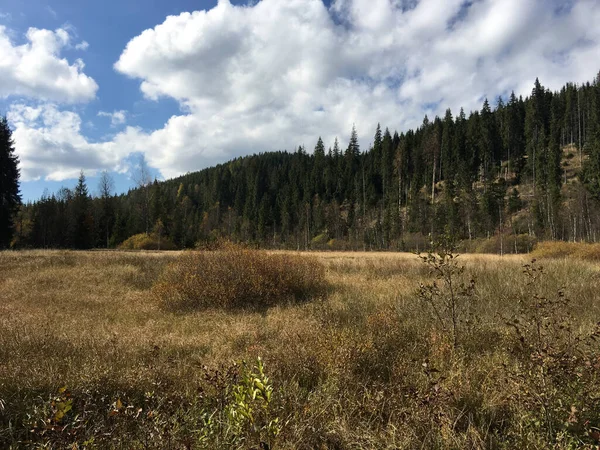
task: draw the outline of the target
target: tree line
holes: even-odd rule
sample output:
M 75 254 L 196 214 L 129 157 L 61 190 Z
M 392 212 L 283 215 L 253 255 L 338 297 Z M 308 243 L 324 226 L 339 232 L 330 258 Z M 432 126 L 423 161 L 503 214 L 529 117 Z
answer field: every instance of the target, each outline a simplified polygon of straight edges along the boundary
M 168 240 L 181 249 L 204 244 L 223 238 L 274 248 L 413 249 L 443 233 L 463 241 L 513 236 L 514 250 L 518 252 L 517 238 L 598 241 L 600 233 L 600 76 L 582 85 L 569 83 L 555 93 L 536 80 L 530 95 L 525 98 L 514 95 L 492 101 L 485 99 L 479 111 L 453 113 L 449 108 L 443 117 L 425 117 L 420 127 L 400 133 L 378 126 L 368 149 L 360 149 L 357 130 L 354 126 L 347 145 L 337 140 L 327 147 L 319 137 L 312 152 L 301 146 L 294 151 L 269 152 L 235 159 L 223 164 L 162 182 L 153 181 L 142 157 L 137 171 L 136 188 L 116 196 L 110 175 L 103 173 L 97 195 L 91 196 L 83 173 L 74 189 L 66 188 L 20 207 L 14 214 L 12 244 L 17 247 L 70 248 L 116 247 L 131 236 L 143 233 Z

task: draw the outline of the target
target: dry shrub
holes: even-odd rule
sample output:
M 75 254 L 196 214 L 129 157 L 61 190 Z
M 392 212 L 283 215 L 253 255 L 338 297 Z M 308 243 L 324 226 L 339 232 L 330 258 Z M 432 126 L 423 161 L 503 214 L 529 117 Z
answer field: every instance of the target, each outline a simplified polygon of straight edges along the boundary
M 166 309 L 175 310 L 201 309 L 214 307 L 222 308 L 270 307 L 291 301 L 301 301 L 323 295 L 327 288 L 324 266 L 313 257 L 285 254 L 276 254 L 229 245 L 220 250 L 211 252 L 189 252 L 170 265 L 158 282 L 153 288 L 153 292 Z
M 482 238 L 478 238 L 470 240 L 464 240 L 457 245 L 457 250 L 462 253 L 495 254 L 508 254 L 512 253 L 516 254 L 529 253 L 534 246 L 536 242 L 535 238 L 526 234 L 520 234 L 516 235 L 510 234 L 498 235 L 493 236 L 488 239 Z
M 533 257 L 538 258 L 567 258 L 565 257 L 591 261 L 600 261 L 600 244 L 596 243 L 578 243 L 559 241 L 552 241 L 548 242 L 542 242 L 538 244 L 532 254 Z
M 126 250 L 173 250 L 177 248 L 170 240 L 164 237 L 160 237 L 155 234 L 150 234 L 140 233 L 129 238 L 119 245 L 119 249 Z

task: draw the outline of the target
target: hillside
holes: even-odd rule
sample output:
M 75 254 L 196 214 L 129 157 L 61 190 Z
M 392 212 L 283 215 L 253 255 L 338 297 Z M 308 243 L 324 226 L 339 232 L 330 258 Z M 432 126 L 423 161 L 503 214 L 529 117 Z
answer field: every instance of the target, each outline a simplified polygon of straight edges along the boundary
M 443 118 L 425 118 L 420 128 L 399 133 L 377 126 L 370 149 L 360 149 L 355 127 L 346 146 L 336 141 L 328 148 L 320 138 L 311 152 L 301 146 L 294 152 L 269 152 L 242 158 L 165 182 L 147 180 L 125 195 L 90 199 L 84 176 L 75 190 L 65 190 L 21 208 L 15 247 L 71 247 L 80 248 L 117 246 L 133 235 L 145 233 L 158 242 L 164 239 L 179 248 L 207 245 L 221 238 L 272 248 L 311 249 L 391 249 L 410 250 L 422 248 L 443 234 L 449 234 L 467 250 L 505 253 L 529 251 L 536 240 L 597 241 L 600 224 L 598 201 L 600 194 L 600 82 L 599 78 L 580 87 L 568 82 L 558 93 L 545 89 L 537 79 L 530 96 L 524 99 L 511 95 L 507 102 L 499 98 L 493 110 L 486 98 L 480 111 L 465 113 L 462 109 L 455 117 L 449 109 Z

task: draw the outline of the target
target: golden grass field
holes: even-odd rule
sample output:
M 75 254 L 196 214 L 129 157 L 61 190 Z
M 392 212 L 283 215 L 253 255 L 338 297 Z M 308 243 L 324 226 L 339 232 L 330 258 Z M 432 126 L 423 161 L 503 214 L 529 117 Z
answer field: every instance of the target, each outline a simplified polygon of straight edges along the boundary
M 152 288 L 168 264 L 182 257 L 182 252 L 26 251 L 0 253 L 0 448 L 258 448 L 265 439 L 257 417 L 234 438 L 225 412 L 236 376 L 227 374 L 243 361 L 251 365 L 261 356 L 273 390 L 273 399 L 261 417 L 277 417 L 280 429 L 269 442 L 270 448 L 355 448 L 597 448 L 600 423 L 599 343 L 592 340 L 600 314 L 600 264 L 566 258 L 542 260 L 546 276 L 532 287 L 522 272 L 527 256 L 462 255 L 458 259 L 466 269 L 459 278 L 476 282 L 471 321 L 462 333 L 460 346 L 454 349 L 446 332 L 435 324 L 427 304 L 418 296 L 420 283 L 432 283 L 432 275 L 416 255 L 389 253 L 309 253 L 325 266 L 329 292 L 311 301 L 291 303 L 265 309 L 206 309 L 173 313 L 162 308 Z M 556 296 L 563 287 L 570 304 L 540 319 L 542 324 L 557 320 L 537 337 L 522 330 L 523 340 L 509 323 L 527 299 Z M 207 412 L 217 428 L 208 434 Z

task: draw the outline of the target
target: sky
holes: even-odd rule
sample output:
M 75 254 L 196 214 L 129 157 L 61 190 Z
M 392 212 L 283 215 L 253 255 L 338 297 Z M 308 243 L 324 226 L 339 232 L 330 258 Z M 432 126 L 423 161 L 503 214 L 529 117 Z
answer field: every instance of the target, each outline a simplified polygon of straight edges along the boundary
M 113 175 L 117 193 L 133 186 L 132 173 L 143 156 L 157 179 L 171 178 L 249 154 L 279 150 L 293 150 L 303 144 L 310 153 L 320 135 L 329 147 L 337 136 L 344 147 L 355 123 L 362 149 L 368 148 L 378 124 L 400 132 L 421 125 L 424 116 L 442 116 L 447 107 L 455 113 L 480 109 L 485 97 L 494 105 L 498 96 L 529 95 L 537 76 L 543 85 L 557 91 L 567 82 L 591 82 L 600 69 L 600 0 L 309 0 L 145 0 L 1 0 L 0 5 L 0 114 L 7 115 L 20 161 L 22 198 L 28 202 L 63 186 L 72 187 L 83 169 L 91 192 L 96 193 L 98 175 L 105 169 Z

